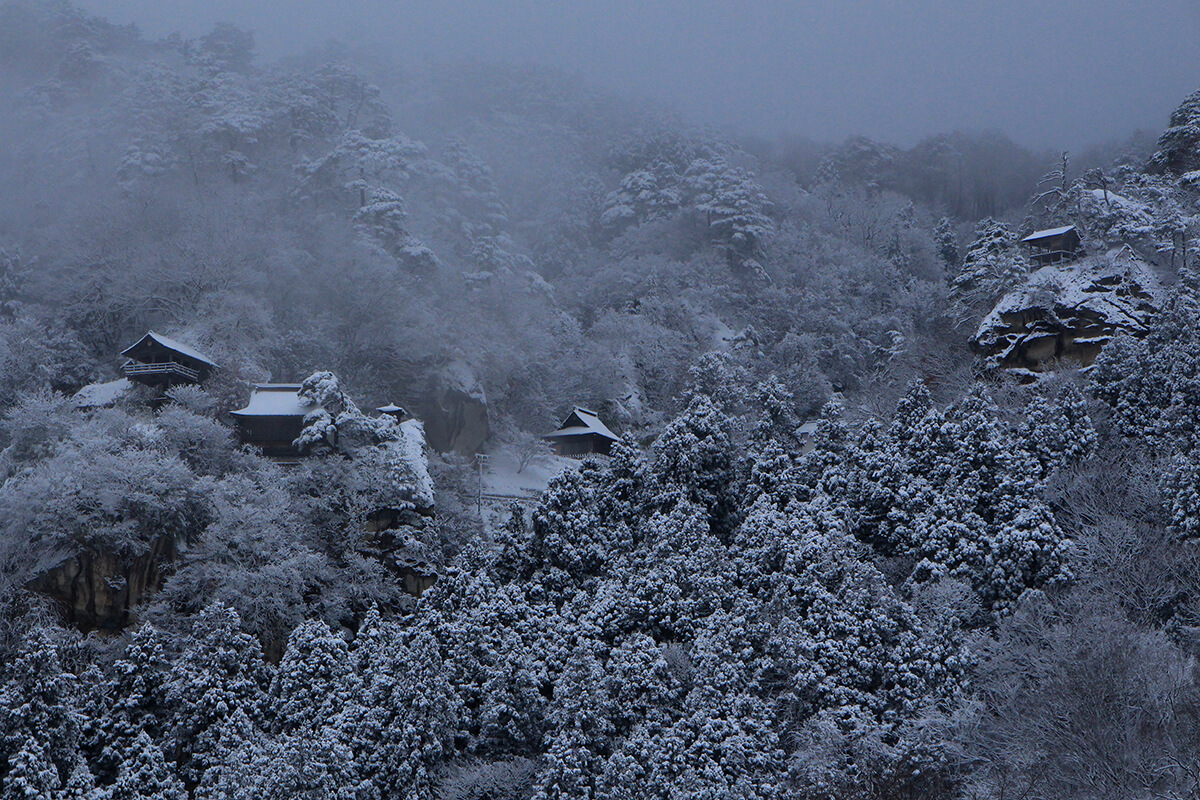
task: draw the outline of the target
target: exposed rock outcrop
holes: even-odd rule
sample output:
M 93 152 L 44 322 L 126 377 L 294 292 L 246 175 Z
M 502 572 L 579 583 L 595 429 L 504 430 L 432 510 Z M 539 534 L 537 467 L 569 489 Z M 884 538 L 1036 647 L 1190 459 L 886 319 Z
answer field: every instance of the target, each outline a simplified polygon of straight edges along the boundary
M 364 554 L 378 558 L 412 596 L 418 596 L 436 580 L 437 568 L 420 543 L 435 512 L 434 485 L 428 467 L 426 442 L 421 422 L 414 419 L 398 422 L 390 417 L 368 417 L 340 395 L 335 376 L 320 372 L 302 387 L 316 396 L 302 433 L 313 450 L 320 448 L 337 464 L 346 465 L 345 483 L 337 487 L 351 511 L 347 528 L 359 526 L 367 509 L 366 531 L 373 534 Z M 164 489 L 160 495 L 129 507 L 114 505 L 113 515 L 137 532 L 125 541 L 97 534 L 72 538 L 63 534 L 60 552 L 29 566 L 27 588 L 60 602 L 67 620 L 83 630 L 118 630 L 135 621 L 136 606 L 161 586 L 177 559 L 187 559 L 184 543 L 193 544 L 206 535 L 207 514 L 196 507 L 152 523 L 169 491 Z M 178 474 L 169 492 L 192 491 L 196 476 L 177 463 Z M 147 436 L 162 436 L 164 429 L 141 422 L 132 427 Z M 117 460 L 108 467 L 119 475 L 133 462 Z M 120 495 L 124 485 L 112 483 L 101 487 L 110 495 Z M 347 536 L 347 549 L 363 537 Z M 170 425 L 165 414 L 158 424 Z
M 453 452 L 469 455 L 479 452 L 490 433 L 488 406 L 482 385 L 468 364 L 458 359 L 449 363 L 437 373 L 421 414 L 425 422 L 425 432 L 429 445 L 439 452 Z
M 379 561 L 402 582 L 406 593 L 417 598 L 437 581 L 438 572 L 434 557 L 420 541 L 420 537 L 434 517 L 432 507 L 424 510 L 382 508 L 373 513 L 367 522 L 367 531 L 373 534 L 361 554 Z
M 1104 255 L 1088 257 L 1070 264 L 1043 267 L 1031 274 L 1024 286 L 1006 295 L 982 322 L 971 342 L 973 348 L 984 356 L 990 366 L 1037 373 L 1056 362 L 1071 362 L 1085 367 L 1091 364 L 1105 344 L 1119 332 L 1146 333 L 1148 321 L 1161 305 L 1162 287 L 1152 267 L 1125 247 Z
M 174 540 L 169 537 L 160 537 L 151 544 L 149 551 L 133 559 L 123 559 L 112 554 L 83 552 L 68 558 L 30 583 L 28 588 L 46 595 L 60 603 L 68 620 L 83 630 L 117 630 L 130 623 L 133 607 L 162 584 L 167 567 L 177 556 Z

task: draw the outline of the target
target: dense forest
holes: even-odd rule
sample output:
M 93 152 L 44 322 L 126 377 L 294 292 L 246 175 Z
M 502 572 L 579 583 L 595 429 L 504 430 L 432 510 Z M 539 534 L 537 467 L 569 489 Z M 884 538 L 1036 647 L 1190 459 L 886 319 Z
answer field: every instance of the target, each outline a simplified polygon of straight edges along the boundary
M 335 43 L 267 64 L 250 33 L 226 23 L 195 39 L 152 40 L 57 0 L 0 1 L 0 528 L 0 799 L 205 798 L 791 798 L 1186 798 L 1200 794 L 1200 292 L 1200 91 L 1185 98 L 1162 132 L 1076 154 L 1031 152 L 997 132 L 950 132 L 904 148 L 855 136 L 840 144 L 735 137 L 611 95 L 551 69 L 465 62 L 404 67 Z M 575 404 L 594 408 L 619 435 L 609 455 L 563 464 L 536 500 L 485 513 L 479 452 L 550 462 L 541 440 Z M 205 352 L 220 366 L 201 386 L 140 387 L 84 403 L 122 377 L 122 351 L 152 329 Z M 288 462 L 240 444 L 232 413 L 264 382 L 293 382 L 314 406 Z M 1020 240 L 1069 226 L 1078 243 L 1043 258 Z M 392 401 L 412 412 L 403 423 L 369 411 Z

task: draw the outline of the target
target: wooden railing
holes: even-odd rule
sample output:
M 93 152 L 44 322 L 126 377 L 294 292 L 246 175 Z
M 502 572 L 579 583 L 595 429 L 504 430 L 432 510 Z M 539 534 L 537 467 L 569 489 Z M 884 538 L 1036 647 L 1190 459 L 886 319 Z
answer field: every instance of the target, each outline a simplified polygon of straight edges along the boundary
M 1036 251 L 1030 253 L 1031 260 L 1043 264 L 1057 263 L 1074 259 L 1079 255 L 1079 251 L 1057 250 L 1046 250 Z
M 123 372 L 126 377 L 132 378 L 140 376 L 169 375 L 177 375 L 195 382 L 199 382 L 199 374 L 197 370 L 175 362 L 151 364 L 130 361 L 124 365 Z

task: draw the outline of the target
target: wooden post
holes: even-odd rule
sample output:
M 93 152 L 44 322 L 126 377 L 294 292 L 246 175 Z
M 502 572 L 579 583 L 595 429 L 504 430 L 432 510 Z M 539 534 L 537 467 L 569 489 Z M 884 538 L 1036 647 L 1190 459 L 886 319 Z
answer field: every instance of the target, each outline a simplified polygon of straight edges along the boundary
M 482 511 L 482 496 L 484 468 L 488 462 L 488 456 L 484 454 L 476 454 L 475 459 L 478 469 L 477 502 L 477 514 L 481 523 L 483 522 Z

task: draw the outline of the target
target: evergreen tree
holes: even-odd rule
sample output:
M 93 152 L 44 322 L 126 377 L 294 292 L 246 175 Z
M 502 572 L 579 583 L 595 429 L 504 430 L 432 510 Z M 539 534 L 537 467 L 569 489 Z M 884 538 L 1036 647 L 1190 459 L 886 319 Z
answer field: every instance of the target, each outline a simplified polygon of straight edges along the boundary
M 62 785 L 58 767 L 50 757 L 43 745 L 35 739 L 28 739 L 16 750 L 8 755 L 5 773 L 0 783 L 0 797 L 4 800 L 51 800 L 57 796 Z
M 934 232 L 934 237 L 940 259 L 947 274 L 952 274 L 958 269 L 960 256 L 957 237 L 953 221 L 947 217 L 942 217 L 938 222 Z
M 902 399 L 888 429 L 869 433 L 851 453 L 846 511 L 852 533 L 884 555 L 914 559 L 909 579 L 920 584 L 948 577 L 964 580 L 975 588 L 986 608 L 1007 609 L 1023 592 L 1063 580 L 1069 575 L 1066 565 L 1069 543 L 1037 489 L 1044 469 L 1024 444 L 1003 429 L 995 406 L 977 390 L 944 412 L 933 406 L 928 391 L 918 383 Z M 1074 420 L 1084 438 L 1090 425 L 1085 416 Z M 1076 403 L 1072 415 L 1084 410 Z
M 963 257 L 961 266 L 950 282 L 951 297 L 961 306 L 966 314 L 979 316 L 985 313 L 1008 292 L 1018 287 L 1024 280 L 1029 271 L 1028 264 L 1020 251 L 1014 234 L 1006 224 L 987 218 L 977 226 L 976 237 Z
M 457 704 L 462 710 L 457 729 L 468 738 L 471 752 L 506 755 L 535 752 L 544 730 L 543 717 L 546 704 L 546 651 L 537 649 L 532 637 L 539 625 L 551 626 L 557 609 L 544 601 L 536 606 L 525 596 L 525 582 L 497 583 L 488 574 L 484 563 L 473 561 L 447 572 L 422 598 L 421 626 L 437 640 Z
M 1200 169 L 1200 91 L 1196 91 L 1187 96 L 1171 115 L 1168 127 L 1159 138 L 1157 151 L 1151 159 L 1149 166 L 1151 171 L 1180 174 Z
M 745 259 L 758 252 L 764 238 L 775 229 L 767 211 L 769 203 L 765 194 L 747 171 L 730 167 L 722 157 L 708 159 L 698 159 L 689 166 L 683 181 L 688 188 L 692 204 L 703 216 L 714 240 L 726 244 L 732 252 Z
M 1117 429 L 1127 437 L 1145 437 L 1168 451 L 1189 451 L 1200 441 L 1200 429 L 1196 422 L 1200 415 L 1200 322 L 1200 278 L 1189 271 L 1181 274 L 1181 281 L 1172 291 L 1165 306 L 1144 338 L 1121 334 L 1105 347 L 1088 377 L 1092 393 L 1112 408 Z
M 63 668 L 56 644 L 44 629 L 35 629 L 28 637 L 14 662 L 4 667 L 4 681 L 0 686 L 0 780 L 6 792 L 17 798 L 30 791 L 36 795 L 61 789 L 81 760 L 81 738 L 85 720 L 82 714 L 80 692 L 76 677 Z M 6 773 L 12 768 L 18 773 L 11 777 Z
M 171 724 L 180 774 L 192 783 L 198 783 L 206 768 L 220 760 L 219 737 L 222 724 L 233 715 L 242 712 L 253 718 L 259 716 L 270 677 L 258 640 L 241 630 L 239 617 L 234 610 L 220 604 L 213 604 L 199 614 L 193 624 L 191 634 L 181 652 L 172 664 L 165 686 L 167 707 L 171 709 Z
M 187 794 L 182 784 L 171 771 L 160 749 L 144 731 L 138 735 L 120 767 L 116 781 L 111 790 L 112 800 L 186 800 Z
M 370 670 L 361 675 L 362 690 L 347 707 L 338 725 L 353 752 L 355 766 L 374 788 L 376 797 L 431 798 L 439 767 L 452 752 L 460 714 L 437 643 L 429 633 L 420 633 L 408 644 L 398 643 L 399 631 L 392 630 L 382 634 L 378 620 L 370 620 L 372 628 L 365 631 L 370 640 L 363 643 L 364 666 Z
M 685 412 L 671 422 L 655 442 L 651 467 L 654 484 L 655 502 L 666 506 L 683 500 L 696 504 L 707 511 L 710 526 L 719 538 L 726 535 L 735 527 L 741 477 L 730 435 L 731 421 L 709 400 L 703 396 L 693 399 Z
M 213 752 L 220 755 L 208 765 L 195 790 L 195 795 L 206 800 L 231 800 L 235 798 L 262 798 L 273 797 L 275 788 L 263 784 L 270 779 L 267 773 L 269 754 L 277 743 L 271 734 L 255 724 L 245 710 L 239 709 L 224 720 L 215 734 Z
M 622 227 L 668 217 L 680 208 L 682 199 L 678 176 L 670 163 L 658 162 L 647 168 L 638 169 L 623 176 L 618 187 L 607 196 L 600 221 L 607 227 L 618 229 Z
M 642 546 L 619 564 L 616 605 L 606 617 L 606 628 L 620 634 L 639 632 L 649 634 L 658 641 L 689 641 L 704 618 L 732 602 L 731 586 L 735 579 L 729 554 L 712 529 L 705 509 L 685 501 L 674 504 L 667 513 L 655 514 L 641 524 Z
M 1056 469 L 1079 463 L 1093 453 L 1097 443 L 1097 435 L 1088 413 L 1086 398 L 1072 385 L 1068 384 L 1052 399 L 1038 395 L 1027 406 L 1025 417 L 1017 432 L 1018 441 L 1038 460 L 1044 475 Z
M 283 657 L 273 678 L 266 696 L 267 707 L 271 715 L 273 730 L 301 736 L 318 729 L 341 713 L 356 690 L 357 679 L 354 674 L 346 642 L 331 631 L 325 622 L 310 619 L 297 627 L 289 637 Z
M 615 731 L 611 719 L 614 714 L 605 685 L 603 664 L 587 649 L 578 649 L 572 653 L 554 686 L 554 700 L 547 711 L 547 722 L 551 726 L 544 757 L 546 762 L 537 779 L 537 790 L 534 795 L 535 800 L 551 800 L 593 796 L 596 780 L 603 757 L 608 751 Z
M 101 779 L 108 782 L 114 781 L 122 764 L 130 758 L 139 738 L 143 733 L 149 735 L 153 741 L 164 742 L 171 725 L 171 707 L 167 699 L 168 635 L 147 622 L 134 632 L 122 656 L 115 661 L 105 694 L 111 699 L 88 737 L 90 748 L 97 751 L 96 772 Z

